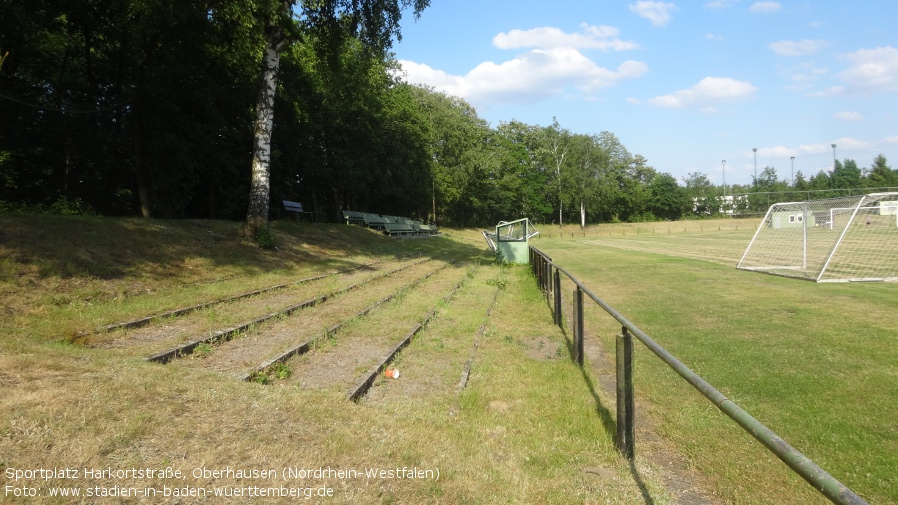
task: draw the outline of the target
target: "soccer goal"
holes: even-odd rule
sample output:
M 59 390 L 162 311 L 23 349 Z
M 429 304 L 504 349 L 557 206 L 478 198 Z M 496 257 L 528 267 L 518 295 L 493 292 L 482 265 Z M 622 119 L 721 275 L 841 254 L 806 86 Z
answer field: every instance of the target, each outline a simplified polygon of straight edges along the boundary
M 898 192 L 871 194 L 801 202 L 778 203 L 771 206 L 736 268 L 824 282 L 875 281 L 898 281 Z

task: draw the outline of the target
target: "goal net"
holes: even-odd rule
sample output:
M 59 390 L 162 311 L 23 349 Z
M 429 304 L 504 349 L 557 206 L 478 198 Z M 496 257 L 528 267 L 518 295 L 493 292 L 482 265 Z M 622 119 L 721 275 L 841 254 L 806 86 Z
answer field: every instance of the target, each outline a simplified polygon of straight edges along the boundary
M 801 202 L 778 203 L 771 206 L 736 268 L 824 282 L 873 281 L 898 281 L 898 192 L 871 194 Z

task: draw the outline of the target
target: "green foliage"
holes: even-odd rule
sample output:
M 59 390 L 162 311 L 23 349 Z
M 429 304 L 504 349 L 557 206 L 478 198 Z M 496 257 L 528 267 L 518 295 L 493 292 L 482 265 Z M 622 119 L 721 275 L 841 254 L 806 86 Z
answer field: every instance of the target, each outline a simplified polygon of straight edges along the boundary
M 144 215 L 165 218 L 191 217 L 237 219 L 245 218 L 250 185 L 246 169 L 254 135 L 253 112 L 259 84 L 259 56 L 267 43 L 281 50 L 280 80 L 275 100 L 277 132 L 271 140 L 269 214 L 274 219 L 287 217 L 280 200 L 302 201 L 320 219 L 338 221 L 340 208 L 406 216 L 441 225 L 490 226 L 500 221 L 526 217 L 537 223 L 633 222 L 712 215 L 719 212 L 721 188 L 712 186 L 704 174 L 690 174 L 684 184 L 656 171 L 643 156 L 631 153 L 612 132 L 574 134 L 555 120 L 547 127 L 510 120 L 492 128 L 471 105 L 458 97 L 401 82 L 397 77 L 398 64 L 386 52 L 399 33 L 400 13 L 420 14 L 428 0 L 373 0 L 361 2 L 319 2 L 224 0 L 212 3 L 133 0 L 96 3 L 35 1 L 6 3 L 0 11 L 0 25 L 17 27 L 0 33 L 0 47 L 16 49 L 3 55 L 0 86 L 11 99 L 1 100 L 0 148 L 0 210 L 80 215 Z M 820 191 L 812 195 L 822 199 L 850 187 L 888 188 L 898 186 L 898 174 L 880 154 L 868 171 L 849 159 L 808 179 L 798 174 L 792 187 L 767 168 L 751 186 L 729 188 L 728 194 L 781 192 Z M 759 212 L 768 204 L 768 196 L 753 196 L 744 211 Z
M 213 350 L 213 345 L 204 342 L 197 345 L 194 350 L 194 353 L 202 357 L 208 356 Z
M 889 167 L 885 156 L 880 154 L 874 159 L 872 167 L 868 176 L 868 185 L 874 187 L 893 187 L 898 186 L 898 171 L 893 170 Z
M 257 234 L 255 238 L 255 242 L 260 248 L 265 249 L 273 249 L 275 246 L 275 237 L 269 226 L 266 226 L 260 230 Z
M 507 288 L 508 284 L 507 280 L 502 277 L 495 279 L 489 279 L 485 282 L 489 285 L 501 290 Z
M 272 373 L 276 379 L 280 380 L 284 380 L 288 378 L 292 375 L 292 370 L 289 366 L 282 362 L 278 362 L 273 369 Z
M 85 201 L 79 198 L 73 198 L 62 196 L 49 205 L 43 204 L 37 204 L 19 203 L 7 201 L 0 201 L 0 212 L 14 212 L 30 214 L 74 216 L 86 216 L 95 215 L 96 213 L 92 206 Z
M 73 198 L 61 197 L 51 205 L 52 214 L 75 216 L 80 216 L 91 215 L 95 213 L 91 205 L 79 198 Z

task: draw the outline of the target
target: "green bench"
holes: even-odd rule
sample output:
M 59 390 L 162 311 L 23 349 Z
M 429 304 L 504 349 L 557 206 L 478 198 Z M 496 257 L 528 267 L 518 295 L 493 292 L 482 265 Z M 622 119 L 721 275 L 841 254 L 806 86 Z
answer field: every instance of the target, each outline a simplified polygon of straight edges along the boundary
M 424 236 L 439 234 L 439 230 L 436 226 L 424 224 L 422 222 L 399 216 L 380 215 L 371 213 L 343 210 L 342 212 L 344 220 L 348 224 L 353 224 L 377 230 L 391 236 L 425 235 Z

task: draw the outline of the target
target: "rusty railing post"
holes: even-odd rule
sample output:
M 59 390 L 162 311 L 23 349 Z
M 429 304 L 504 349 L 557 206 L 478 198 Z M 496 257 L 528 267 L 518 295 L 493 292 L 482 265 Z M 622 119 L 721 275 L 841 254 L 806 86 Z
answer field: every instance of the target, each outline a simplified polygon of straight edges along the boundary
M 553 287 L 552 276 L 552 263 L 547 258 L 545 265 L 544 280 L 545 284 L 546 300 L 548 302 L 550 298 L 549 297 Z
M 583 297 L 583 291 L 578 287 L 575 292 L 576 318 L 575 343 L 576 347 L 576 352 L 578 365 L 582 368 L 584 364 L 584 346 L 583 342 L 584 336 L 584 320 Z
M 544 279 L 545 265 L 545 259 L 543 255 L 539 255 L 538 260 L 538 272 L 537 276 L 538 280 L 538 284 L 541 291 L 545 292 L 545 283 Z
M 562 327 L 561 284 L 560 273 L 556 267 L 554 277 L 554 321 L 557 326 Z
M 572 321 L 573 331 L 572 336 L 573 342 L 572 357 L 573 361 L 577 359 L 576 352 L 576 336 L 578 329 L 578 325 L 579 315 L 578 313 L 577 294 L 580 288 L 576 287 L 573 291 L 572 304 Z
M 634 393 L 632 379 L 633 351 L 633 340 L 625 326 L 616 340 L 616 371 L 617 447 L 619 452 L 629 460 L 634 459 L 635 451 Z

